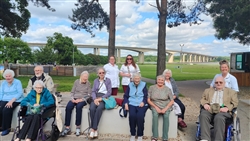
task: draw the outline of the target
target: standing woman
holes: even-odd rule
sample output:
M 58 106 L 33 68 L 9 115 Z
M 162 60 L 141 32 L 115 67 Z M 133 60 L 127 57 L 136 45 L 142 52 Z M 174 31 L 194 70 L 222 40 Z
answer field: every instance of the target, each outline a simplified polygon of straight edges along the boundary
M 226 83 L 225 82 L 225 87 L 230 88 L 238 92 L 239 92 L 239 90 L 237 80 L 234 76 L 229 73 L 229 65 L 228 61 L 224 60 L 223 60 L 219 62 L 220 66 L 220 68 L 221 74 L 216 74 L 211 84 L 210 83 L 210 87 L 215 87 L 215 80 L 218 76 L 222 76 L 224 79 Z
M 164 85 L 164 83 L 165 79 L 163 75 L 159 75 L 158 77 L 157 75 L 157 84 L 153 85 L 149 87 L 148 96 L 148 102 L 151 107 L 152 111 L 152 129 L 153 135 L 151 141 L 157 141 L 158 139 L 158 119 L 159 115 L 162 115 L 163 117 L 162 139 L 162 141 L 166 141 L 168 140 L 169 122 L 169 115 L 172 108 L 171 108 L 174 102 L 172 93 L 170 89 Z
M 174 102 L 178 104 L 181 110 L 181 114 L 179 115 L 178 116 L 178 126 L 182 128 L 186 128 L 187 126 L 185 122 L 184 122 L 185 106 L 178 97 L 179 95 L 179 91 L 175 81 L 172 77 L 172 71 L 168 69 L 167 69 L 165 70 L 164 70 L 163 74 L 165 77 L 165 86 L 166 86 L 171 89 L 172 95 L 173 93 Z
M 0 89 L 0 130 L 2 130 L 2 131 L 1 135 L 4 136 L 8 134 L 9 134 L 11 126 L 13 112 L 15 108 L 19 105 L 23 98 L 23 90 L 22 85 L 20 80 L 14 79 L 14 77 L 15 75 L 13 70 L 7 69 L 6 69 L 3 74 L 3 76 L 5 79 L 2 83 Z
M 122 85 L 124 93 L 125 93 L 129 83 L 130 83 L 131 80 L 132 82 L 132 77 L 134 73 L 139 73 L 140 71 L 139 67 L 138 66 L 135 62 L 132 55 L 128 54 L 130 55 L 127 55 L 125 62 L 121 67 L 120 72 L 121 77 L 122 75 Z
M 110 56 L 109 59 L 109 63 L 105 65 L 104 66 L 105 72 L 106 70 L 106 74 L 105 76 L 111 80 L 112 87 L 112 91 L 111 95 L 117 95 L 119 86 L 120 84 L 119 75 L 119 71 L 118 67 L 115 63 L 115 61 L 116 61 L 114 56 Z
M 90 136 L 88 137 L 93 138 L 98 137 L 98 133 L 97 131 L 99 122 L 102 115 L 102 113 L 105 107 L 105 103 L 102 100 L 102 98 L 108 98 L 111 94 L 111 81 L 110 79 L 105 77 L 105 71 L 103 67 L 97 69 L 98 78 L 95 79 L 94 82 L 92 90 L 92 96 L 93 100 L 90 105 L 90 109 L 91 127 L 90 125 L 91 129 Z

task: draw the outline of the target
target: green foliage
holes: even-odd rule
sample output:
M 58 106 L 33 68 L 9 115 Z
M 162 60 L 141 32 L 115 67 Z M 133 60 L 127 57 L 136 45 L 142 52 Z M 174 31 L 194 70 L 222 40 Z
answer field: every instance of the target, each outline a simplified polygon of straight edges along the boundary
M 27 7 L 29 3 L 27 2 L 29 1 L 33 2 L 35 6 L 39 6 L 46 7 L 50 10 L 53 11 L 55 11 L 48 3 L 49 0 L 1 0 L 0 3 L 0 35 L 2 35 L 6 37 L 18 37 L 18 38 L 22 36 L 23 32 L 26 32 L 29 26 L 29 20 L 31 16 L 31 15 Z
M 71 25 L 72 29 L 77 30 L 83 29 L 91 34 L 92 37 L 96 36 L 93 33 L 93 29 L 97 29 L 101 30 L 104 26 L 107 26 L 107 31 L 109 27 L 109 17 L 108 15 L 103 9 L 99 3 L 93 2 L 96 0 L 90 0 L 92 1 L 86 0 L 78 0 L 77 4 L 75 4 L 77 8 L 72 10 L 73 12 L 73 14 L 71 18 L 69 15 L 69 19 L 74 23 Z
M 250 16 L 250 4 L 249 0 L 206 0 L 206 3 L 211 6 L 207 9 L 213 19 L 214 23 L 214 28 L 216 29 L 216 33 L 215 36 L 216 38 L 225 40 L 229 38 L 236 40 L 240 43 L 244 45 L 249 45 L 250 43 L 250 35 L 249 37 L 250 30 L 250 26 L 249 22 Z

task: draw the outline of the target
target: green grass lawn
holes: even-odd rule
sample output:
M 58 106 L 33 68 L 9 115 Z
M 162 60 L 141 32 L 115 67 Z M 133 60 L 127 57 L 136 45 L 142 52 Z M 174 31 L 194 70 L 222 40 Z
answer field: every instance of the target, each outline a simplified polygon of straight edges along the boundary
M 220 72 L 219 69 L 219 65 L 190 65 L 182 64 L 184 65 L 176 64 L 167 64 L 166 68 L 171 69 L 173 74 L 173 78 L 177 81 L 190 80 L 212 79 L 213 79 L 214 75 Z M 71 76 L 52 76 L 54 83 L 58 83 L 59 85 L 57 91 L 64 92 L 68 91 L 67 92 L 71 91 L 73 85 L 75 80 L 79 78 L 79 76 L 75 77 Z M 156 78 L 156 65 L 139 65 L 141 71 L 142 77 L 144 77 L 154 79 Z M 30 78 L 30 76 L 19 76 L 17 79 L 21 80 L 24 89 L 27 87 L 28 81 Z M 94 79 L 98 77 L 97 76 L 96 73 L 92 73 L 91 75 L 90 73 L 89 81 L 93 84 Z M 120 85 L 119 92 L 123 92 L 121 87 Z M 176 67 L 180 65 L 182 69 Z M 147 84 L 148 87 L 151 84 Z

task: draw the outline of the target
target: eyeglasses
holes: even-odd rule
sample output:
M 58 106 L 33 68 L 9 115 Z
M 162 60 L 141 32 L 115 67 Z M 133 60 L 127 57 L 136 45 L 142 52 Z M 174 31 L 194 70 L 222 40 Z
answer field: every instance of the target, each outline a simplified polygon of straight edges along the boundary
M 223 84 L 223 82 L 221 81 L 216 81 L 215 84 Z
M 132 60 L 132 58 L 127 58 L 127 60 Z
M 37 89 L 43 89 L 43 87 L 34 87 Z
M 99 74 L 105 74 L 105 72 L 99 72 Z

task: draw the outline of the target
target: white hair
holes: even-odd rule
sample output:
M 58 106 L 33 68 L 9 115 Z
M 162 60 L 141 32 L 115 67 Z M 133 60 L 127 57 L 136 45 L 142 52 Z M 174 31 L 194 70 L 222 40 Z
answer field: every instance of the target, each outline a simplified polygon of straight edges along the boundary
M 134 73 L 132 76 L 132 78 L 139 77 L 141 78 L 141 74 L 139 73 Z
M 157 81 L 160 77 L 161 78 L 165 81 L 165 76 L 163 75 L 158 75 L 157 77 Z
M 44 67 L 42 65 L 38 65 L 37 67 L 36 65 L 34 69 L 40 67 L 42 71 L 44 71 Z
M 11 74 L 12 79 L 15 75 L 14 71 L 9 69 L 6 69 L 3 74 L 3 76 L 5 79 L 7 74 Z
M 99 72 L 99 70 L 103 70 L 104 72 L 105 73 L 106 73 L 105 69 L 102 67 L 98 67 L 97 70 L 97 75 Z
M 163 74 L 166 78 L 166 73 L 169 72 L 170 73 L 170 77 L 172 77 L 172 71 L 169 69 L 165 69 L 163 73 Z
M 82 83 L 81 76 L 86 74 L 89 78 L 89 75 L 88 71 L 83 71 L 80 75 L 80 80 L 79 78 L 80 82 L 81 83 Z
M 34 83 L 33 87 L 35 90 L 35 88 L 38 84 L 42 86 L 44 88 L 45 87 L 43 81 L 41 80 L 36 80 Z

